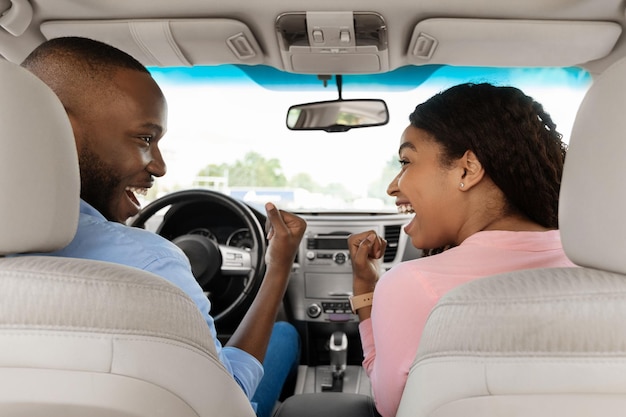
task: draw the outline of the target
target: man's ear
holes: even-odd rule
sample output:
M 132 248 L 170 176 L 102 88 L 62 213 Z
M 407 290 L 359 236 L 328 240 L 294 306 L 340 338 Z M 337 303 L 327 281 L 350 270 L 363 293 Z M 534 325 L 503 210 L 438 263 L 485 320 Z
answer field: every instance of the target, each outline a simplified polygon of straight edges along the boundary
M 483 166 L 475 154 L 471 150 L 467 150 L 463 156 L 458 160 L 458 164 L 461 174 L 459 180 L 459 189 L 464 190 L 468 190 L 481 181 L 485 174 Z

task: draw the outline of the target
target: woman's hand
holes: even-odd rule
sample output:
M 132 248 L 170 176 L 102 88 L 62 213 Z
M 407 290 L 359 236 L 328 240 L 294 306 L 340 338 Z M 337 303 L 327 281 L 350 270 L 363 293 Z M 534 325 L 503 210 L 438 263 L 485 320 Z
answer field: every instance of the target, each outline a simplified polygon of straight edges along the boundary
M 380 261 L 385 251 L 387 243 L 385 239 L 379 237 L 375 231 L 372 230 L 348 236 L 348 245 L 352 267 L 353 275 L 353 294 L 356 295 L 364 294 L 373 291 L 379 277 L 380 269 Z

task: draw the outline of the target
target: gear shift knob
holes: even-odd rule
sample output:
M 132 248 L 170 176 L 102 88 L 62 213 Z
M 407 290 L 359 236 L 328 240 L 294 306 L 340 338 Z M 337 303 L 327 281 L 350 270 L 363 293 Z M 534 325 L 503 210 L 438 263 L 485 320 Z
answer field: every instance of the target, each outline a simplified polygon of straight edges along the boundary
M 330 366 L 334 377 L 342 376 L 346 368 L 347 360 L 347 354 L 348 340 L 346 334 L 341 331 L 337 331 L 331 334 L 329 346 L 330 350 Z

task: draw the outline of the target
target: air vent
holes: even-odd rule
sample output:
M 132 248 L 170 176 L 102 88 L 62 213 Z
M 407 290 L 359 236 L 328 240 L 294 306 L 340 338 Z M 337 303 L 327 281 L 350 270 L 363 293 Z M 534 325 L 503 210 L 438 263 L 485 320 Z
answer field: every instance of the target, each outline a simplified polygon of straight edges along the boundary
M 389 226 L 385 226 L 384 231 L 384 236 L 387 242 L 387 246 L 384 255 L 383 261 L 387 263 L 388 262 L 392 262 L 395 258 L 397 253 L 401 229 L 401 225 L 391 225 Z

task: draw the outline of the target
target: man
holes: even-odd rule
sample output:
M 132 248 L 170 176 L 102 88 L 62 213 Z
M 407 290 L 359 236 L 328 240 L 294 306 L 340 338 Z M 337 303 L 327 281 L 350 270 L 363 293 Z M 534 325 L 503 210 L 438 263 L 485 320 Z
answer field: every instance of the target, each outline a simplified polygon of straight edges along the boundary
M 154 233 L 124 225 L 127 219 L 137 214 L 140 206 L 135 194 L 144 194 L 152 185 L 155 178 L 166 174 L 166 166 L 159 149 L 159 142 L 165 133 L 167 121 L 167 103 L 162 91 L 144 66 L 127 54 L 106 44 L 85 38 L 67 37 L 47 41 L 34 50 L 22 64 L 52 88 L 63 103 L 73 128 L 79 157 L 81 184 L 81 201 L 79 225 L 75 239 L 65 248 L 51 255 L 101 260 L 133 266 L 159 275 L 183 289 L 196 303 L 212 332 L 220 359 L 258 409 L 259 415 L 268 415 L 279 395 L 291 362 L 297 362 L 299 345 L 295 329 L 291 326 L 274 326 L 278 309 L 284 295 L 295 254 L 306 227 L 305 221 L 295 215 L 281 211 L 268 202 L 266 209 L 271 228 L 268 235 L 269 245 L 266 254 L 266 273 L 257 295 L 245 317 L 224 348 L 217 339 L 209 301 L 193 277 L 188 259 L 174 244 Z M 282 334 L 272 336 L 272 348 L 281 349 L 277 367 L 286 368 L 276 376 L 263 381 L 262 398 L 253 396 L 264 373 L 263 363 L 274 328 Z

